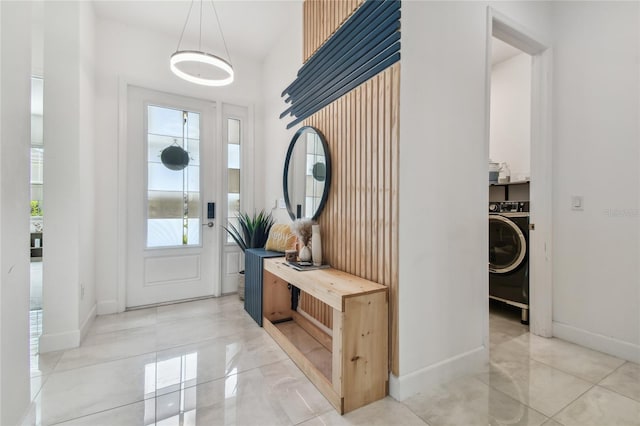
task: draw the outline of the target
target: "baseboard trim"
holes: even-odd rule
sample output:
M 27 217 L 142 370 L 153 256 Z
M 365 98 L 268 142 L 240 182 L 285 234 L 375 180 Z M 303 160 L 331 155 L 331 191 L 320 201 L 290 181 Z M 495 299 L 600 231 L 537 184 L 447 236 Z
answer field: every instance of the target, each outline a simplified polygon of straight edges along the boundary
M 80 336 L 81 342 L 83 341 L 95 319 L 96 315 L 97 306 L 95 303 L 90 310 L 87 316 L 82 323 L 81 327 L 80 328 Z
M 427 391 L 437 386 L 460 377 L 480 372 L 487 364 L 489 360 L 489 353 L 486 347 L 482 346 L 421 369 L 399 377 L 390 374 L 389 391 L 390 395 L 397 400 L 402 401 L 417 393 Z
M 97 315 L 105 315 L 119 313 L 118 301 L 114 299 L 112 300 L 100 301 L 96 303 L 97 309 Z
M 59 333 L 41 335 L 39 341 L 39 349 L 40 353 L 59 351 L 79 347 L 81 334 L 79 329 L 75 330 Z
M 558 338 L 623 359 L 637 363 L 640 363 L 640 345 L 638 345 L 613 338 L 554 321 L 553 324 L 553 335 Z

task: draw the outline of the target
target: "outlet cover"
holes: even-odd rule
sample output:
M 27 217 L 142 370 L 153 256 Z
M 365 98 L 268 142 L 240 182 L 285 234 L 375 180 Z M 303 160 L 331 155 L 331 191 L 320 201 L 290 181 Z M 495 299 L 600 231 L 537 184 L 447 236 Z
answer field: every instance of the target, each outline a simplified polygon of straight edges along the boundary
M 571 199 L 571 204 L 572 210 L 581 211 L 585 210 L 584 209 L 584 203 L 583 196 L 572 196 Z

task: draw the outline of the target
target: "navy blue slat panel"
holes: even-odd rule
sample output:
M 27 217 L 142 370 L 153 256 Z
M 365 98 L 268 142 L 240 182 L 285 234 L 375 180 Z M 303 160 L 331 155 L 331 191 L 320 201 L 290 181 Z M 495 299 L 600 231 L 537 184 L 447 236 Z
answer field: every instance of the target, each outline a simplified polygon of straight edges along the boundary
M 309 92 L 313 92 L 318 84 L 337 74 L 343 69 L 356 61 L 400 29 L 400 11 L 395 11 L 392 15 L 386 16 L 384 20 L 373 22 L 365 28 L 366 34 L 362 39 L 353 41 L 349 50 L 344 51 L 340 57 L 330 62 L 331 66 L 326 66 L 322 72 L 306 76 L 298 80 L 304 82 L 304 87 L 296 87 L 289 90 L 290 98 L 294 101 L 300 93 Z
M 343 70 L 338 74 L 329 77 L 317 82 L 309 87 L 308 93 L 321 96 L 324 93 L 330 92 L 338 88 L 343 80 L 359 70 L 361 73 L 366 72 L 367 68 L 366 66 L 370 61 L 375 60 L 377 56 L 384 53 L 388 48 L 393 47 L 396 42 L 400 40 L 400 34 L 392 28 L 392 31 L 384 35 L 387 37 L 381 43 L 377 40 L 361 50 L 358 55 L 351 56 L 347 62 L 348 66 L 345 68 L 341 66 L 339 68 Z M 317 96 L 312 95 L 295 102 L 290 109 L 293 114 L 298 115 L 299 110 L 304 110 L 307 106 L 315 101 Z M 399 50 L 399 44 L 394 46 L 397 47 L 394 51 Z M 384 57 L 378 59 L 383 61 Z M 399 28 L 399 21 L 397 25 Z
M 365 40 L 369 40 L 376 36 L 377 31 L 376 28 L 381 25 L 391 17 L 395 12 L 399 12 L 399 9 L 394 7 L 394 1 L 385 2 L 378 2 L 381 6 L 376 9 L 369 15 L 364 17 L 359 21 L 350 21 L 341 28 L 345 28 L 350 31 L 344 33 L 344 36 L 339 36 L 335 34 L 326 42 L 327 49 L 320 54 L 316 53 L 305 65 L 307 66 L 300 69 L 298 73 L 298 78 L 282 93 L 290 93 L 305 83 L 308 78 L 312 77 L 316 74 L 313 70 L 329 68 L 335 61 L 344 56 L 357 44 Z M 311 59 L 315 60 L 312 68 L 308 65 Z
M 390 47 L 395 47 L 394 51 L 399 51 L 400 44 L 393 45 L 400 40 L 400 34 L 392 31 L 390 36 L 380 44 L 374 43 L 361 50 L 359 55 L 351 57 L 346 63 L 348 67 L 338 66 L 340 73 L 336 75 L 329 75 L 309 88 L 302 96 L 297 95 L 301 101 L 294 100 L 291 106 L 280 115 L 280 118 L 284 118 L 287 114 L 298 116 L 300 111 L 306 109 L 308 105 L 313 103 L 332 91 L 338 89 L 345 79 L 354 80 L 358 75 L 351 75 L 359 70 L 362 74 L 368 69 L 366 66 L 369 62 L 375 59 L 382 60 L 387 56 L 375 57 L 383 53 Z
M 330 39 L 326 42 L 303 64 L 298 72 L 298 77 L 307 68 L 312 65 L 322 57 L 336 45 L 330 41 L 336 37 L 348 39 L 350 31 L 353 31 L 353 25 L 354 21 L 356 24 L 365 19 L 379 7 L 381 6 L 383 2 L 375 1 L 365 1 L 352 15 L 333 35 Z M 285 95 L 287 88 L 283 92 L 281 96 Z
M 330 95 L 321 103 L 305 112 L 295 120 L 287 125 L 287 129 L 289 129 L 300 123 L 305 119 L 314 114 L 352 90 L 400 60 L 400 53 L 398 52 L 377 65 L 369 71 L 337 92 Z
M 295 80 L 281 94 L 291 106 L 281 114 L 280 119 L 290 114 L 296 119 L 287 125 L 287 129 L 294 126 L 400 60 L 400 0 L 366 0 L 352 15 L 316 52 L 300 69 Z

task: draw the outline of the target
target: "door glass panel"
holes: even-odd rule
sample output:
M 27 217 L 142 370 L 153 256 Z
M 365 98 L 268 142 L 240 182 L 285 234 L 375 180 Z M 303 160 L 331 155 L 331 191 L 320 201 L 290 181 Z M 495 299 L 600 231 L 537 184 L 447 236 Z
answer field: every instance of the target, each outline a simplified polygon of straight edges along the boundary
M 200 246 L 201 219 L 200 174 L 199 160 L 200 156 L 200 113 L 156 106 L 147 106 L 147 113 L 147 247 Z M 188 158 L 188 165 L 178 171 L 168 167 L 161 160 L 162 151 L 170 147 L 179 147 L 186 151 Z
M 503 269 L 508 267 L 514 263 L 518 258 L 523 248 L 517 231 L 511 226 L 501 221 L 489 219 L 489 262 L 494 269 Z
M 241 190 L 241 166 L 240 162 L 241 146 L 241 121 L 237 119 L 227 119 L 227 150 L 228 156 L 227 160 L 228 166 L 228 174 L 227 179 L 228 183 L 227 194 L 227 223 L 237 227 L 238 225 L 237 215 L 240 210 Z M 227 233 L 227 242 L 231 243 L 234 240 Z

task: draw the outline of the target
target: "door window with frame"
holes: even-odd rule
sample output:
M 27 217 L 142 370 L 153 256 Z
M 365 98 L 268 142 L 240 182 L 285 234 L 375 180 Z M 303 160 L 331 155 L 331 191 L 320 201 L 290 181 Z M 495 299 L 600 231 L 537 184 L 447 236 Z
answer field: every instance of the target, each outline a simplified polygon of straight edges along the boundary
M 146 244 L 147 248 L 186 246 L 197 246 L 201 244 L 200 154 L 200 113 L 153 105 L 147 105 L 147 229 Z

